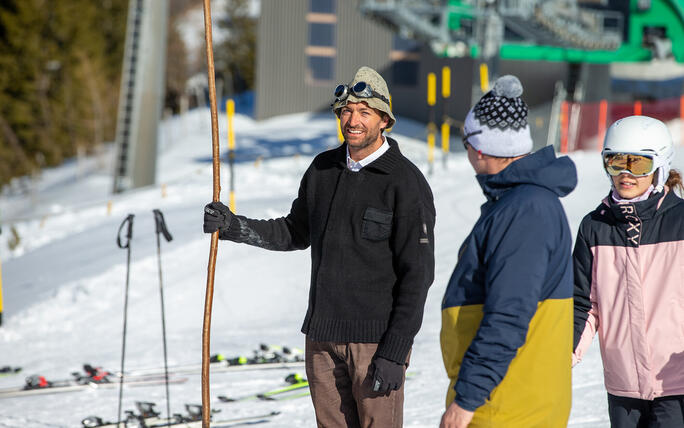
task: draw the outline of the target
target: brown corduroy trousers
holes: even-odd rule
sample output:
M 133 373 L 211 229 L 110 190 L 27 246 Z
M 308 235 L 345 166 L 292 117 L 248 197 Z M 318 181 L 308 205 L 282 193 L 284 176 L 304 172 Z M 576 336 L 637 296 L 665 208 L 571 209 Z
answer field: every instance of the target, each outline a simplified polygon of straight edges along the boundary
M 351 343 L 317 342 L 307 338 L 305 354 L 307 375 L 318 427 L 323 428 L 351 427 L 356 428 L 397 428 L 403 425 L 403 412 L 404 386 L 386 395 L 372 391 L 372 373 L 370 369 L 372 359 L 378 347 L 378 343 Z

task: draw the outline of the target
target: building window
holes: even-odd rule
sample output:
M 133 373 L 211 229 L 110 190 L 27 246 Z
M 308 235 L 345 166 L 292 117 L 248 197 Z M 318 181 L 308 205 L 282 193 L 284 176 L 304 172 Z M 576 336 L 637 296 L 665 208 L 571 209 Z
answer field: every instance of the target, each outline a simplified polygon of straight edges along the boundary
M 421 47 L 420 43 L 414 40 L 408 39 L 395 35 L 393 39 L 393 45 L 390 54 L 390 59 L 392 62 L 392 84 L 402 86 L 416 86 L 418 83 L 420 52 Z
M 335 59 L 334 57 L 316 56 L 308 56 L 308 66 L 311 79 L 315 81 L 332 81 L 334 77 L 334 65 Z
M 335 23 L 317 23 L 313 22 L 309 24 L 309 46 L 335 46 Z
M 335 8 L 335 0 L 310 0 L 310 9 L 309 7 L 310 12 L 317 13 L 334 14 L 336 13 Z
M 333 82 L 335 77 L 336 41 L 336 33 L 337 17 L 335 13 L 336 0 L 310 0 L 309 7 L 309 11 L 306 17 L 308 28 L 308 44 L 305 49 L 307 60 L 307 70 L 306 79 L 309 84 L 329 84 Z

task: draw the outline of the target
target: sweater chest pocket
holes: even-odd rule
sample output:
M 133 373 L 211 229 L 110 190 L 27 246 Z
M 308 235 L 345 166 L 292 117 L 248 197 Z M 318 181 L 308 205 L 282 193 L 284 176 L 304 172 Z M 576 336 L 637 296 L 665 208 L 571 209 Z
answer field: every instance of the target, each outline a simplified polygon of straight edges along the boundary
M 367 207 L 364 213 L 361 232 L 361 236 L 366 239 L 374 241 L 378 241 L 387 239 L 390 237 L 392 228 L 393 212 L 370 207 Z

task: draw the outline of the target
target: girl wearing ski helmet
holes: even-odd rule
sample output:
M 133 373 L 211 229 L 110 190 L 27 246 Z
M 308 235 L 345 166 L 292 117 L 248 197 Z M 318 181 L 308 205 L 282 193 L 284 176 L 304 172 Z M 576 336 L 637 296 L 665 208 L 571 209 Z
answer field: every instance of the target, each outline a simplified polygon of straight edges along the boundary
M 611 192 L 597 208 L 586 216 L 581 223 L 573 253 L 575 282 L 574 301 L 574 345 L 573 364 L 577 363 L 588 348 L 594 335 L 598 332 L 603 363 L 605 387 L 608 392 L 609 415 L 612 427 L 684 427 L 684 202 L 673 190 L 682 194 L 682 181 L 680 173 L 670 168 L 673 155 L 673 142 L 666 125 L 660 121 L 646 116 L 631 116 L 617 121 L 608 129 L 602 152 L 604 167 L 611 182 Z

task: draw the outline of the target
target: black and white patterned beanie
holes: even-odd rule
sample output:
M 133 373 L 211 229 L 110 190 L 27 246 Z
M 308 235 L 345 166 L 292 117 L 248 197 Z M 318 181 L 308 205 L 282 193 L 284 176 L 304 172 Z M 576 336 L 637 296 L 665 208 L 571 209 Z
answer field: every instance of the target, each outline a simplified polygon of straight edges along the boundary
M 474 149 L 491 156 L 502 157 L 515 157 L 530 153 L 533 147 L 529 126 L 527 122 L 528 108 L 525 102 L 520 98 L 523 92 L 522 85 L 517 77 L 510 75 L 505 75 L 496 80 L 491 91 L 487 92 L 469 112 L 466 118 L 464 126 L 465 139 Z

